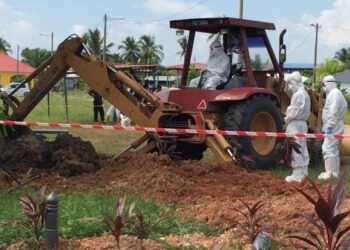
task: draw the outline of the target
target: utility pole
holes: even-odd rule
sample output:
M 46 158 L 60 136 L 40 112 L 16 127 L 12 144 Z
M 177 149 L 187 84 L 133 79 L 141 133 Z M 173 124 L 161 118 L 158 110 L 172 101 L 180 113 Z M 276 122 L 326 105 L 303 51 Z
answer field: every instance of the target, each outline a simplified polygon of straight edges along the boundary
M 243 0 L 240 0 L 239 11 L 239 18 L 242 19 L 243 19 Z
M 51 32 L 50 36 L 49 34 L 39 33 L 40 36 L 43 36 L 50 37 L 51 41 L 51 57 L 53 54 L 53 50 L 54 32 Z M 48 111 L 48 116 L 50 120 L 50 90 L 47 95 L 47 99 Z
M 107 29 L 107 14 L 105 14 L 104 17 L 104 37 L 103 41 L 104 39 L 103 50 L 103 61 L 107 60 L 106 59 L 106 35 L 107 31 L 106 33 Z
M 106 49 L 107 43 L 106 45 L 107 37 L 107 20 L 124 20 L 124 17 L 114 18 L 108 17 L 106 13 L 104 16 L 104 30 L 103 47 L 103 61 L 107 60 L 106 59 Z
M 314 24 L 311 24 L 311 26 L 315 27 L 316 32 L 315 35 L 315 41 L 314 56 L 313 73 L 313 87 L 315 87 L 316 81 L 316 73 L 317 59 L 317 55 L 318 39 L 318 32 L 320 27 L 318 23 Z
M 17 47 L 17 62 L 16 73 L 18 79 L 19 71 L 19 50 L 20 48 L 18 44 Z
M 53 45 L 54 38 L 54 34 L 52 31 L 51 36 L 51 55 L 53 55 L 53 47 L 54 43 Z

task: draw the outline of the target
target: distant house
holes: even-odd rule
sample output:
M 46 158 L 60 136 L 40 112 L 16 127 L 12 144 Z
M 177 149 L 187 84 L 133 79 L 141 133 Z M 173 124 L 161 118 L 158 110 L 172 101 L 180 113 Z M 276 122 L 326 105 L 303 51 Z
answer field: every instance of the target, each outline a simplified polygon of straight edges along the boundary
M 4 86 L 10 83 L 11 81 L 11 77 L 17 75 L 18 71 L 18 75 L 22 75 L 27 76 L 33 72 L 36 69 L 11 57 L 3 53 L 0 53 L 0 84 Z
M 157 85 L 155 86 L 164 86 L 171 87 L 178 86 L 180 77 L 174 76 L 162 76 L 156 75 L 154 76 L 148 76 L 144 78 L 144 81 L 146 82 L 148 81 L 153 82 Z
M 337 82 L 339 82 L 341 84 L 341 88 L 342 88 L 346 89 L 349 94 L 350 92 L 350 70 L 345 70 L 345 71 L 337 73 L 334 76 Z

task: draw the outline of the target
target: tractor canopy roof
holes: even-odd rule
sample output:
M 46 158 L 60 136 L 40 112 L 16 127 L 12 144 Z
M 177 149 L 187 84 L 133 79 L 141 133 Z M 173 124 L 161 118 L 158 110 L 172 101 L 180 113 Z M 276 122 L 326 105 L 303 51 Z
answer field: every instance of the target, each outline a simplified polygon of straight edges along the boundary
M 190 19 L 176 20 L 170 21 L 170 27 L 181 30 L 192 30 L 200 32 L 210 33 L 214 34 L 220 32 L 221 32 L 225 29 L 229 29 L 233 30 L 237 29 L 244 28 L 259 30 L 275 30 L 275 25 L 272 23 L 256 21 L 226 17 L 222 17 L 218 18 L 202 18 Z

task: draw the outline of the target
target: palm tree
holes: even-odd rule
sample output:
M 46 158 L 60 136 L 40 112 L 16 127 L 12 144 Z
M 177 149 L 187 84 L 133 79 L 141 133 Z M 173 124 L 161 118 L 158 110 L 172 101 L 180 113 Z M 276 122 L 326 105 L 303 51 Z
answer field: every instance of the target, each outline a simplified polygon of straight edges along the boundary
M 26 63 L 30 65 L 35 68 L 41 65 L 51 54 L 51 52 L 44 49 L 37 48 L 33 49 L 26 48 L 22 50 L 21 55 L 23 57 L 22 62 Z
M 124 40 L 122 41 L 122 45 L 119 45 L 117 49 L 122 50 L 121 55 L 124 61 L 131 63 L 136 63 L 139 61 L 141 53 L 139 45 L 139 42 L 136 41 L 134 37 L 130 36 L 129 36 Z
M 101 57 L 103 54 L 103 38 L 100 31 L 97 28 L 94 30 L 89 29 L 83 36 L 83 37 L 87 42 L 88 47 L 90 48 L 91 52 L 97 56 Z M 106 45 L 106 54 L 109 53 L 109 49 L 115 44 L 111 43 L 108 43 L 110 44 Z
M 181 48 L 181 51 L 180 51 L 175 54 L 180 55 L 180 60 L 186 53 L 187 48 L 188 40 L 187 36 L 183 36 L 181 37 L 177 40 L 177 41 Z
M 156 45 L 154 36 L 150 36 L 145 35 L 141 36 L 139 41 L 140 49 L 141 53 L 140 62 L 146 64 L 158 64 L 162 61 L 164 56 L 163 51 L 163 46 L 161 45 Z
M 10 53 L 12 52 L 10 44 L 4 39 L 2 38 L 0 38 L 0 52 L 2 52 L 6 54 Z
M 108 59 L 105 59 L 109 62 L 118 64 L 123 63 L 124 63 L 124 61 L 122 57 L 119 53 L 115 53 L 117 54 L 109 54 L 105 57 Z

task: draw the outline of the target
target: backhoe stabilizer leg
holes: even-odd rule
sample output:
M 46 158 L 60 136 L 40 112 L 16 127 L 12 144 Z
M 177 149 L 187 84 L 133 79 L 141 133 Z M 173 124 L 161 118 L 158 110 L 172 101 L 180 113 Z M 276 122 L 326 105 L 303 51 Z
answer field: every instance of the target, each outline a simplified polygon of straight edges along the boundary
M 134 149 L 138 148 L 138 147 L 149 139 L 149 135 L 146 133 L 134 141 L 126 148 L 119 153 L 115 155 L 112 159 L 115 160 L 119 158 L 123 155 L 128 152 L 132 149 Z
M 232 151 L 232 147 L 231 146 L 224 137 L 223 135 L 219 134 L 215 134 L 213 135 L 209 135 L 206 140 L 206 144 L 217 158 L 221 162 L 229 162 L 236 161 L 236 160 Z M 217 129 L 213 122 L 209 120 L 205 120 L 207 125 L 210 130 L 215 130 Z

